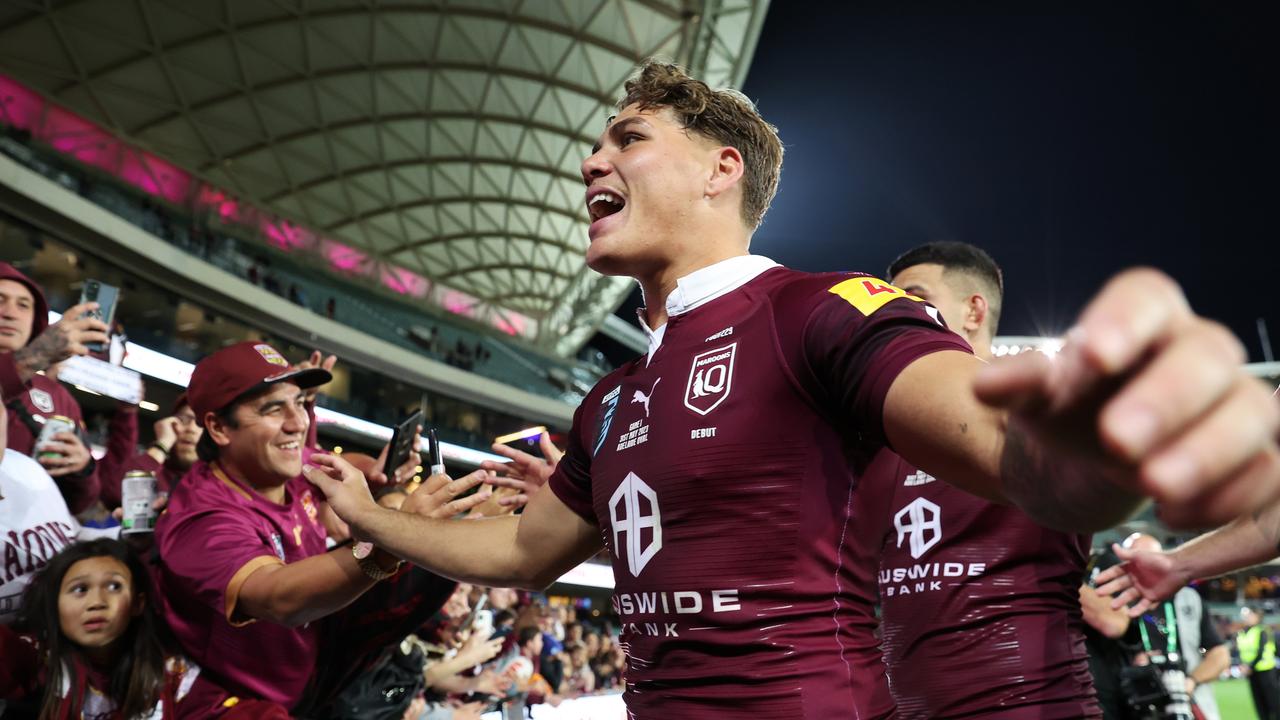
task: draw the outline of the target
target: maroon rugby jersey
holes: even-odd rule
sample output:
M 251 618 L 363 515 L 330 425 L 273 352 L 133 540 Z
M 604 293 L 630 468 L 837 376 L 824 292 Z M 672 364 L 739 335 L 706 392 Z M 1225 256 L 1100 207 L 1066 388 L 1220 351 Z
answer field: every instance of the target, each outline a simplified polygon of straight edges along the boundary
M 1041 528 L 1018 509 L 988 502 L 934 478 L 891 454 L 877 458 L 877 476 L 885 471 L 879 465 L 893 465 L 891 500 L 879 500 L 885 520 L 879 578 L 885 656 L 893 694 L 902 718 L 1000 718 L 1010 720 L 1051 720 L 1101 717 L 1088 666 L 1078 594 L 1088 556 L 1090 537 Z M 870 492 L 880 492 L 886 486 L 876 485 Z
M 774 266 L 740 285 L 684 312 L 672 312 L 656 353 L 620 368 L 599 382 L 578 409 L 566 454 L 549 484 L 565 504 L 600 529 L 616 575 L 614 605 L 622 620 L 622 644 L 628 655 L 625 701 L 633 718 L 787 718 L 879 718 L 893 715 L 874 630 L 875 533 L 859 533 L 858 488 L 874 480 L 864 473 L 870 457 L 883 450 L 881 407 L 889 385 L 910 361 L 939 350 L 968 350 L 962 340 L 939 325 L 925 304 L 876 279 L 856 274 L 806 274 Z M 763 259 L 736 258 L 695 273 L 721 272 Z

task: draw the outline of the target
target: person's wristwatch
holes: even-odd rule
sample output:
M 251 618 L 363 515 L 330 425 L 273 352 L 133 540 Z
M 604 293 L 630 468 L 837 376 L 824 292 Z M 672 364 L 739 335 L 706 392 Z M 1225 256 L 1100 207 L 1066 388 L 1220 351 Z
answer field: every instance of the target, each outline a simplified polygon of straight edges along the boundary
M 391 569 L 387 569 L 378 563 L 375 553 L 375 546 L 369 542 L 354 542 L 352 546 L 352 552 L 358 566 L 365 575 L 376 581 L 384 580 L 396 574 L 403 565 L 404 560 L 398 560 Z

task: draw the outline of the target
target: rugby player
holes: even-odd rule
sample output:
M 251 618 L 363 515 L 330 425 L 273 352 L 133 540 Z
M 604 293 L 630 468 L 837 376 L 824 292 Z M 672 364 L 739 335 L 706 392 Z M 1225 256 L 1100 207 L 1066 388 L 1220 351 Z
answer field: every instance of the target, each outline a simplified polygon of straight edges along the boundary
M 886 491 L 891 500 L 883 511 L 879 580 L 884 656 L 900 718 L 1004 718 L 1009 720 L 1101 717 L 1091 682 L 1077 593 L 1091 547 L 1089 535 L 1044 529 L 1016 507 L 990 502 L 892 457 L 899 466 L 888 487 L 865 489 L 870 495 Z M 909 250 L 894 261 L 886 273 L 893 285 L 935 306 L 951 329 L 966 339 L 976 356 L 989 361 L 1002 304 L 1003 278 L 996 261 L 979 248 L 960 242 L 936 242 Z
M 880 280 L 857 273 L 807 274 L 748 254 L 748 244 L 775 191 L 783 152 L 776 133 L 737 92 L 711 90 L 673 67 L 651 62 L 633 81 L 582 170 L 591 222 L 586 263 L 600 273 L 632 275 L 645 292 L 649 352 L 602 379 L 576 411 L 567 449 L 545 491 L 534 494 L 522 515 L 461 523 L 409 517 L 377 507 L 364 484 L 305 470 L 357 535 L 443 575 L 478 584 L 541 588 L 606 545 L 612 560 L 628 665 L 625 701 L 633 718 L 807 718 L 886 717 L 893 712 L 872 664 L 863 664 L 878 548 L 859 542 L 856 498 L 873 456 L 891 449 L 924 471 L 992 499 L 1015 502 L 1042 524 L 1085 531 L 1107 527 L 1132 513 L 1146 492 L 1162 500 L 1167 517 L 1187 522 L 1232 515 L 1271 499 L 1277 492 L 1276 412 L 1254 380 L 1239 372 L 1239 346 L 1222 328 L 1192 316 L 1174 283 L 1153 271 L 1133 271 L 1111 282 L 1087 309 L 1056 364 L 1028 359 L 981 373 L 983 363 L 917 299 Z M 1191 367 L 1197 374 L 1170 393 L 1167 380 L 1186 376 Z M 1251 461 L 1253 472 L 1232 472 Z

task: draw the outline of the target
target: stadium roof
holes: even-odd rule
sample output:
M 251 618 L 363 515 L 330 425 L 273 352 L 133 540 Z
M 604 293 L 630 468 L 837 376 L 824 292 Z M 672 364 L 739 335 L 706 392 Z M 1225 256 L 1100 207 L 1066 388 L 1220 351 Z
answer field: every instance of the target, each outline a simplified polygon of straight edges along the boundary
M 0 71 L 134 146 L 170 162 L 203 182 L 305 229 L 301 241 L 277 246 L 324 255 L 334 266 L 334 247 L 353 251 L 346 256 L 421 276 L 427 285 L 466 292 L 470 315 L 498 327 L 523 326 L 522 334 L 549 350 L 568 355 L 583 344 L 630 289 L 627 279 L 601 277 L 583 266 L 586 235 L 579 162 L 601 128 L 626 78 L 649 56 L 676 60 L 715 86 L 742 84 L 769 0 L 473 0 L 466 2 L 380 2 L 376 0 L 130 0 L 81 0 L 73 2 L 7 2 L 0 7 Z M 439 291 L 419 295 L 442 302 Z

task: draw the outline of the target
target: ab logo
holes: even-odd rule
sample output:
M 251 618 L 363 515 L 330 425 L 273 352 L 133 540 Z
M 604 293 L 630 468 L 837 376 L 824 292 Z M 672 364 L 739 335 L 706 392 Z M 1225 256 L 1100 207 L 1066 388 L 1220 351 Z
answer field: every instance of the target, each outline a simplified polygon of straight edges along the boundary
M 730 394 L 732 382 L 736 347 L 736 343 L 701 353 L 693 359 L 687 384 L 684 400 L 685 406 L 701 415 L 707 415 L 724 401 Z
M 633 473 L 628 473 L 609 500 L 610 519 L 613 536 L 613 548 L 615 556 L 620 558 L 625 551 L 628 568 L 632 575 L 638 577 L 646 565 L 662 548 L 662 534 L 660 510 L 656 493 L 650 486 Z M 621 537 L 625 533 L 625 544 Z
M 897 530 L 897 546 L 901 548 L 905 536 L 910 534 L 910 552 L 913 558 L 918 559 L 941 540 L 942 534 L 940 515 L 940 506 L 924 498 L 917 498 L 899 511 L 894 518 L 894 524 Z

